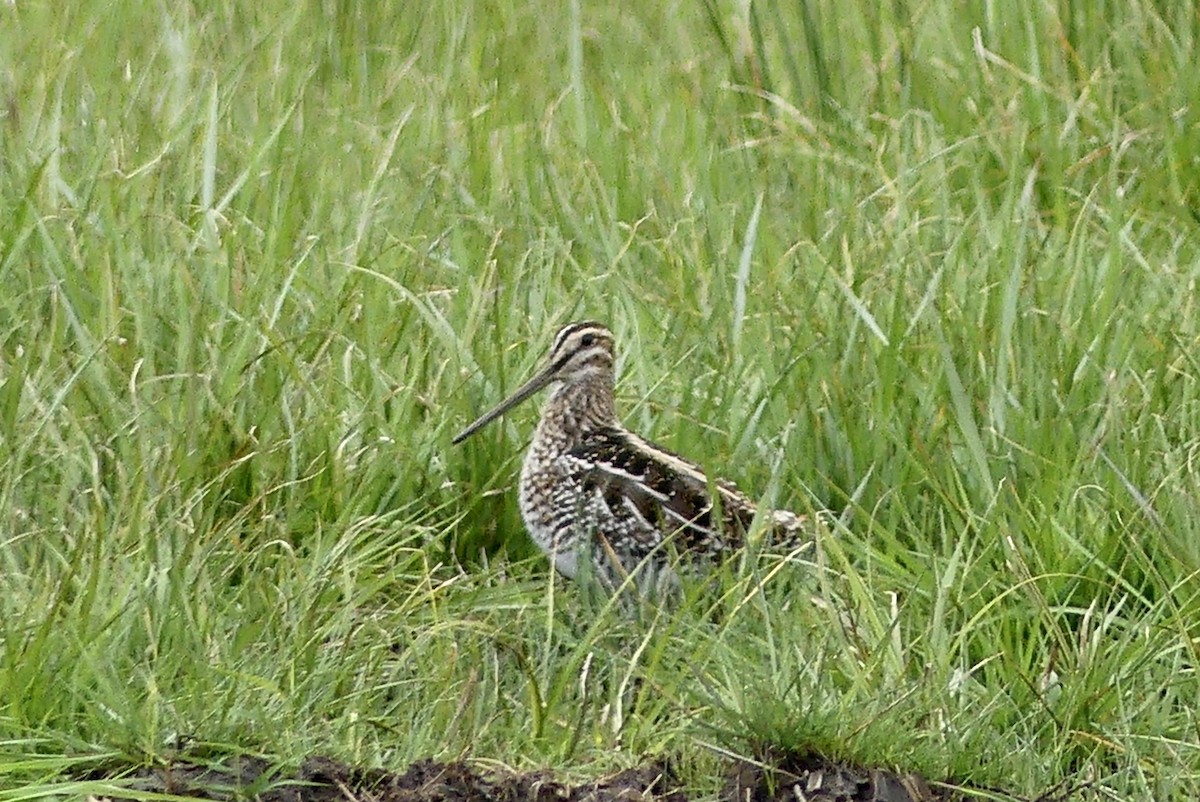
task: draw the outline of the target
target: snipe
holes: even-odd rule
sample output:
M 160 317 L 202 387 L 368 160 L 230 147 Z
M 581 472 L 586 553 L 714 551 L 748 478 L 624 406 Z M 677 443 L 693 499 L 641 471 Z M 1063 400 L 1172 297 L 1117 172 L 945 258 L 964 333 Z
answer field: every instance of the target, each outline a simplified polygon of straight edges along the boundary
M 613 588 L 645 561 L 660 569 L 675 551 L 684 557 L 720 558 L 742 545 L 757 511 L 753 502 L 731 484 L 719 479 L 711 481 L 698 466 L 628 431 L 617 418 L 614 399 L 614 337 L 607 327 L 587 320 L 566 325 L 555 336 L 545 367 L 521 387 L 453 438 L 456 445 L 547 385 L 554 385 L 520 472 L 519 506 L 530 535 L 563 575 L 574 578 L 589 558 L 604 583 Z M 764 528 L 773 547 L 792 548 L 811 539 L 809 519 L 784 510 L 764 512 Z

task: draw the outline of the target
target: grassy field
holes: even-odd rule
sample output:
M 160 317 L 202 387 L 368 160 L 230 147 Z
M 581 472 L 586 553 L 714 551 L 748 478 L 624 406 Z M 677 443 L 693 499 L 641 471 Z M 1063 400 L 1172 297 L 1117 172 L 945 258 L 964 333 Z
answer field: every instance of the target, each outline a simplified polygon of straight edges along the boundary
M 581 779 L 662 756 L 699 795 L 716 792 L 723 755 L 812 747 L 836 757 L 1034 795 L 1059 783 L 1088 783 L 1079 798 L 1180 800 L 1200 798 L 1200 80 L 1200 5 L 1151 1 L 1014 4 L 811 2 L 612 4 L 279 2 L 13 3 L 0 6 L 0 801 L 97 793 L 100 785 L 71 779 L 102 760 L 168 760 L 183 743 L 295 763 L 310 752 L 396 769 L 421 756 L 555 770 Z M 724 567 L 673 608 L 632 617 L 554 576 L 523 534 L 514 481 L 537 409 L 531 404 L 457 449 L 449 437 L 533 371 L 558 325 L 578 317 L 607 321 L 619 338 L 619 405 L 627 424 L 782 508 L 838 510 L 844 523 L 802 561 L 752 557 Z

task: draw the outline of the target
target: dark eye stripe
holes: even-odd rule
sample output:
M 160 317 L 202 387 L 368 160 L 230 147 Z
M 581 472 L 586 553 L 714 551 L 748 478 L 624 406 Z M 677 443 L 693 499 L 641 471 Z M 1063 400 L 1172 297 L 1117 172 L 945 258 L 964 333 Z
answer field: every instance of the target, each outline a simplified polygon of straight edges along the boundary
M 581 341 L 578 346 L 567 351 L 555 359 L 552 364 L 552 369 L 556 371 L 564 367 L 567 362 L 582 353 L 587 352 L 604 353 L 602 352 L 595 352 L 595 342 L 590 343 Z
M 567 338 L 576 332 L 594 325 L 593 323 L 585 321 L 569 324 L 560 329 L 554 340 L 551 349 L 551 353 L 556 352 Z
M 594 346 L 599 338 L 607 336 L 611 338 L 606 328 L 602 325 L 593 321 L 582 321 L 564 326 L 556 336 L 550 352 L 552 356 L 555 369 L 559 368 L 565 363 L 563 358 L 583 348 Z M 571 337 L 581 332 L 587 332 L 580 338 L 578 343 L 566 353 L 556 357 L 564 348 Z M 594 330 L 588 332 L 588 328 Z
M 572 356 L 574 352 L 569 352 L 562 355 L 552 363 L 552 370 L 556 372 L 562 369 L 566 363 Z

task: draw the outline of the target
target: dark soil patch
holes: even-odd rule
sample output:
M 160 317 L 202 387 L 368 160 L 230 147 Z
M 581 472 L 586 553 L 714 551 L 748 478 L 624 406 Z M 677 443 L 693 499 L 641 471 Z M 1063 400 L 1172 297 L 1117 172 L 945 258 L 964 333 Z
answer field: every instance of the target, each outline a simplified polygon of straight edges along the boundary
M 722 800 L 745 802 L 852 802 L 948 802 L 964 798 L 945 787 L 935 791 L 925 779 L 916 774 L 902 775 L 880 769 L 867 769 L 831 761 L 813 754 L 791 754 L 769 766 L 741 761 L 731 765 L 721 796 Z
M 121 772 L 110 770 L 94 773 L 89 779 L 111 779 L 130 791 L 168 794 L 232 802 L 475 802 L 686 802 L 690 799 L 666 766 L 652 763 L 588 783 L 572 785 L 557 780 L 548 772 L 512 773 L 500 771 L 482 771 L 464 762 L 417 761 L 403 773 L 357 768 L 324 757 L 307 758 L 296 772 L 284 772 L 260 757 L 233 757 L 218 761 L 181 760 L 168 765 Z M 719 799 L 723 802 L 951 802 L 978 798 L 956 792 L 951 786 L 929 783 L 920 777 L 841 764 L 811 755 L 790 755 L 769 766 L 738 761 L 730 766 Z M 1041 796 L 1042 802 L 1065 802 L 1073 793 Z M 992 789 L 985 798 L 997 800 L 1018 799 Z M 107 798 L 116 802 L 126 798 L 116 795 Z
M 547 772 L 514 773 L 483 772 L 464 762 L 417 761 L 402 773 L 357 768 L 323 757 L 308 758 L 295 773 L 283 773 L 264 759 L 252 757 L 234 757 L 221 762 L 178 762 L 167 766 L 143 768 L 127 774 L 102 773 L 132 790 L 219 800 L 253 800 L 259 802 L 526 802 L 632 802 L 636 801 L 687 802 L 687 796 L 675 788 L 663 767 L 653 765 L 627 770 L 595 782 L 574 786 L 557 781 Z M 112 802 L 123 802 L 123 797 L 111 795 Z

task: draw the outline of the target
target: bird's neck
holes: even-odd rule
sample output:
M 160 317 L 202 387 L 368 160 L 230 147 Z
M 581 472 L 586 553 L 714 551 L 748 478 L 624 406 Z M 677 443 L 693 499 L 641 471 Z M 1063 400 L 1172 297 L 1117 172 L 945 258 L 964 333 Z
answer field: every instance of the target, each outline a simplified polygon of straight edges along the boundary
M 546 404 L 540 426 L 553 427 L 567 434 L 573 445 L 581 441 L 589 433 L 597 429 L 618 425 L 615 407 L 613 379 L 611 373 L 596 373 L 571 382 L 561 383 L 554 388 Z

